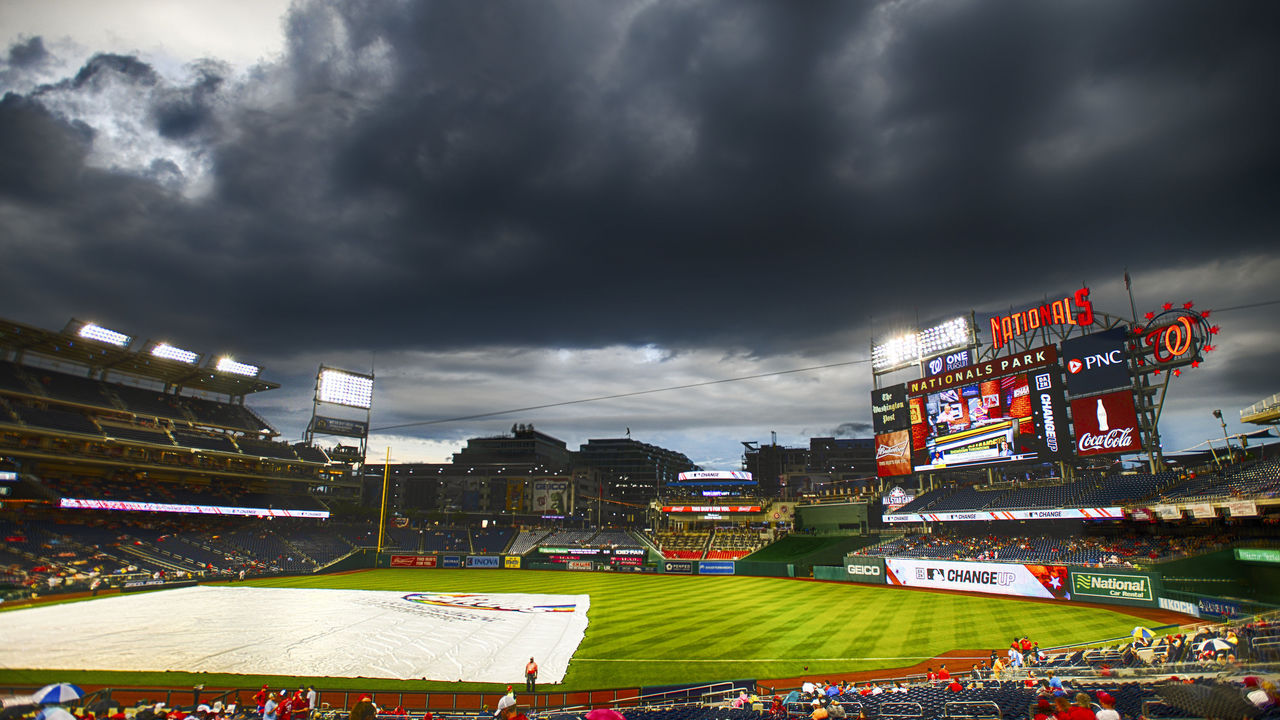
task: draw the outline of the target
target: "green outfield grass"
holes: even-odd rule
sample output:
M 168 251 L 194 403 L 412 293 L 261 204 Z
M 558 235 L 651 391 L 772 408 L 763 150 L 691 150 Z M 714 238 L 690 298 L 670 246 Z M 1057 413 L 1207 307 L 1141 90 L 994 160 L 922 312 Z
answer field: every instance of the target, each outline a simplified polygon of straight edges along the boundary
M 543 688 L 572 690 L 634 686 L 736 678 L 824 677 L 835 673 L 909 666 L 954 649 L 1005 649 L 1014 636 L 1027 635 L 1046 646 L 1124 636 L 1139 622 L 1129 615 L 1101 608 L 926 592 L 879 586 L 801 581 L 782 578 L 577 573 L 549 571 L 388 569 L 343 574 L 255 580 L 247 584 L 264 587 L 323 588 L 450 592 L 500 592 L 589 594 L 591 601 L 587 633 L 571 663 L 564 684 Z M 172 673 L 120 673 L 0 669 L 0 684 L 40 684 L 57 680 L 93 684 L 187 686 L 195 684 L 254 687 L 277 679 L 255 676 Z M 331 689 L 459 690 L 494 689 L 479 684 L 325 678 L 314 684 Z M 513 668 L 512 683 L 522 682 L 519 668 Z

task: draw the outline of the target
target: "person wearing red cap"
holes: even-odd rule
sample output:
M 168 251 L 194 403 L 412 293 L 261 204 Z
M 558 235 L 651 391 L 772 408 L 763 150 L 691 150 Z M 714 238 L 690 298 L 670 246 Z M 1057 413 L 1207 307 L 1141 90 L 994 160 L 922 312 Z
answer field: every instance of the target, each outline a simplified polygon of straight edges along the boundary
M 253 697 L 257 707 L 258 716 L 263 716 L 264 707 L 270 693 L 268 687 L 265 683 L 260 690 Z
M 1032 720 L 1051 720 L 1053 717 L 1053 707 L 1047 697 L 1042 696 L 1038 700 L 1032 711 Z
M 373 720 L 377 712 L 376 706 L 373 704 L 371 696 L 365 694 L 360 696 L 356 704 L 349 713 L 349 720 Z
M 1096 697 L 1098 702 L 1103 708 L 1095 713 L 1096 720 L 1120 720 L 1120 715 L 1114 708 L 1116 703 L 1115 698 L 1105 691 L 1099 691 Z

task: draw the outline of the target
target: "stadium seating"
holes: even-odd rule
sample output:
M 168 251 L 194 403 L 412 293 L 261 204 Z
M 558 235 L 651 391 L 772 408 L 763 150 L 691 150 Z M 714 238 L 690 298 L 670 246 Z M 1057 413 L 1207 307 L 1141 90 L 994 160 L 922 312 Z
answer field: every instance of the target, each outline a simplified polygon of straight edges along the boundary
M 492 527 L 485 529 L 472 529 L 471 534 L 471 545 L 474 552 L 488 554 L 502 553 L 515 535 L 516 531 L 511 528 L 502 528 Z
M 531 528 L 529 529 L 521 529 L 507 550 L 508 553 L 514 555 L 523 555 L 529 552 L 539 545 L 543 539 L 547 537 L 551 534 L 550 530 L 538 528 Z

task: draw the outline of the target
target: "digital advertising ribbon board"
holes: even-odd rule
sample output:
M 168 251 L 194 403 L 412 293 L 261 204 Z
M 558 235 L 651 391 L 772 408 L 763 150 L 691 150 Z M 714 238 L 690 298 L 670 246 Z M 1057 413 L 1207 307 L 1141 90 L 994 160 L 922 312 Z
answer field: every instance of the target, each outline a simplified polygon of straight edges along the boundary
M 1069 599 L 1068 571 L 1066 566 L 934 560 L 903 558 L 885 558 L 887 584 L 899 586 L 964 591 L 1037 598 Z

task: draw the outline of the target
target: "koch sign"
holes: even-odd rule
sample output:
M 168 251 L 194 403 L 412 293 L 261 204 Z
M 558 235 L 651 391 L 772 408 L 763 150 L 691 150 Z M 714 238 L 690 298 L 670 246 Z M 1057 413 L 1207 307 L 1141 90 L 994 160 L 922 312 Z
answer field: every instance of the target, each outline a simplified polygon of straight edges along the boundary
M 1078 396 L 1129 387 L 1132 383 L 1126 351 L 1127 329 L 1117 328 L 1063 341 L 1061 345 L 1061 354 L 1065 365 L 1068 394 Z

